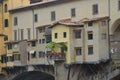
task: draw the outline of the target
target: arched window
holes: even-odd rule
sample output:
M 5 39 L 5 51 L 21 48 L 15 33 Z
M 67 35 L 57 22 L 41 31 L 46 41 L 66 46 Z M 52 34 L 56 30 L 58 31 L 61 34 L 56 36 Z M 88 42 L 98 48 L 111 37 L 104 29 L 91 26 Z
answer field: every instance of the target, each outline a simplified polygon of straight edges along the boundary
M 4 7 L 5 12 L 9 11 L 8 10 L 8 7 L 6 3 Z

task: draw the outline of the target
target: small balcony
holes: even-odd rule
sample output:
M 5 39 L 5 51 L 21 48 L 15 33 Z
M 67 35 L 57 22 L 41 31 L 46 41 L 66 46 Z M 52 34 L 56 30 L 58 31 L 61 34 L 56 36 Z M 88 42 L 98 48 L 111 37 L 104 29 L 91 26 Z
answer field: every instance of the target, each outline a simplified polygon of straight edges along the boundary
M 56 61 L 65 61 L 65 53 L 63 52 L 49 52 L 46 54 L 48 59 Z

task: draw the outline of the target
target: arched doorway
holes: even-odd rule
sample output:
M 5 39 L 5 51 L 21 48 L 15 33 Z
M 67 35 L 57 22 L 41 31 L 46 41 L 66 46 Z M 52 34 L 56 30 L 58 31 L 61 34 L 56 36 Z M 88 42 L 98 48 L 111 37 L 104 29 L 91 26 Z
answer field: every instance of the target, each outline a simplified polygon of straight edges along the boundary
M 13 80 L 56 80 L 53 78 L 55 77 L 51 75 L 43 72 L 37 71 L 32 71 L 28 72 L 25 72 L 15 77 Z

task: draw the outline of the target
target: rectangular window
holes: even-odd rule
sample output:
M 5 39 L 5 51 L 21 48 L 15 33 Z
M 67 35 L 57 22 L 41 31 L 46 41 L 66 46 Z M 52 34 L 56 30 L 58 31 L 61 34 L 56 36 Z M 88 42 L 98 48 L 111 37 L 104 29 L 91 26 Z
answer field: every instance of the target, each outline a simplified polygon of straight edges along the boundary
M 58 37 L 58 33 L 53 34 L 55 35 L 55 39 L 59 38 Z
M 93 32 L 92 31 L 88 31 L 88 40 L 93 40 Z
M 7 46 L 8 50 L 11 50 L 12 48 L 12 44 L 10 42 Z
M 93 15 L 98 14 L 98 4 L 95 4 L 91 7 L 93 7 Z
M 5 55 L 1 55 L 1 63 L 6 63 L 7 61 L 7 56 Z
M 118 2 L 118 10 L 120 10 L 120 0 Z
M 88 55 L 92 55 L 93 53 L 93 46 L 91 45 L 89 46 L 88 47 Z
M 42 43 L 45 43 L 45 39 L 42 39 Z
M 36 46 L 36 42 L 34 41 L 32 41 L 32 47 L 35 47 Z
M 51 37 L 46 37 L 46 43 L 47 43 L 51 42 Z
M 13 57 L 12 56 L 8 56 L 7 59 L 8 62 L 13 61 Z
M 89 27 L 93 26 L 93 22 L 91 21 L 89 22 L 88 23 L 88 27 Z
M 71 17 L 76 17 L 76 12 L 75 8 L 72 8 L 71 11 Z
M 45 27 L 40 27 L 39 30 L 40 34 L 41 33 L 45 32 Z
M 56 16 L 55 11 L 52 11 L 51 14 L 51 21 L 55 21 L 56 20 Z
M 4 41 L 8 41 L 8 36 L 6 34 L 4 37 Z
M 37 22 L 38 22 L 38 15 L 36 13 L 34 16 L 34 21 Z
M 38 29 L 36 29 L 36 39 L 38 39 Z
M 39 39 L 39 44 L 41 44 L 41 39 Z
M 82 50 L 80 46 L 79 48 L 76 48 L 76 55 L 81 55 L 82 54 Z
M 27 30 L 28 36 L 28 40 L 32 39 L 30 38 L 31 36 L 31 29 L 29 27 Z
M 17 30 L 14 30 L 14 41 L 17 41 Z
M 8 20 L 9 19 L 5 19 L 4 22 L 4 26 L 7 27 L 8 27 L 8 23 L 9 25 Z
M 75 37 L 76 39 L 80 39 L 81 37 L 81 30 L 76 30 L 75 33 Z
M 17 17 L 14 17 L 14 24 L 15 26 L 18 25 L 18 21 Z
M 39 53 L 39 58 L 44 58 L 45 57 L 45 53 L 41 51 Z
M 66 38 L 67 37 L 67 33 L 65 32 L 63 32 L 63 37 Z
M 36 58 L 36 50 L 35 52 L 31 54 L 31 58 Z
M 20 61 L 20 54 L 14 54 L 14 60 Z
M 106 21 L 101 21 L 101 25 L 103 26 L 106 26 Z
M 24 31 L 25 30 L 21 29 L 21 40 L 24 40 Z
M 102 33 L 102 40 L 106 39 L 106 33 Z

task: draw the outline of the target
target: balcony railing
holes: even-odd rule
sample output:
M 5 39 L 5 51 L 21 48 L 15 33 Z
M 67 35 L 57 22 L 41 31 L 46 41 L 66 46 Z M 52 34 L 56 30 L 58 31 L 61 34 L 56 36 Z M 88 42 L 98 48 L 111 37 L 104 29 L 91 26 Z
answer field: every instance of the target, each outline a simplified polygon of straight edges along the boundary
M 50 52 L 46 54 L 48 59 L 58 61 L 64 61 L 65 59 L 65 53 L 61 52 Z

